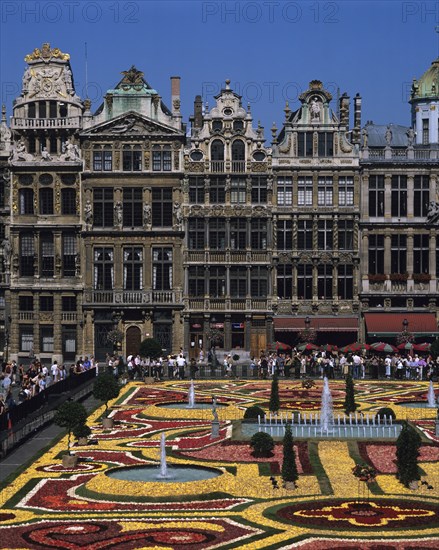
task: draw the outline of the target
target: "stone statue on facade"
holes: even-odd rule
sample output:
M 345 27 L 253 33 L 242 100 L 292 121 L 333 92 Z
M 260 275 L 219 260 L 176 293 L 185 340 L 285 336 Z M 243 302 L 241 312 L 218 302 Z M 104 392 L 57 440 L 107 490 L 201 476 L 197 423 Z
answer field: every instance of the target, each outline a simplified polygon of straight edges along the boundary
M 87 199 L 86 203 L 84 207 L 84 219 L 87 225 L 88 224 L 92 224 L 93 218 L 93 208 L 90 199 Z
M 385 134 L 385 138 L 386 144 L 389 146 L 391 144 L 392 140 L 392 132 L 390 128 L 390 126 L 387 126 Z
M 151 208 L 150 204 L 146 203 L 143 206 L 143 225 L 146 226 L 151 226 Z
M 431 224 L 438 225 L 439 221 L 439 203 L 438 203 L 434 201 L 430 201 L 427 216 L 427 223 Z
M 362 131 L 362 140 L 363 148 L 367 148 L 368 146 L 368 131 L 364 128 Z
M 212 408 L 213 420 L 214 422 L 218 422 L 219 421 L 217 409 L 217 400 L 216 396 L 212 396 Z
M 408 147 L 413 147 L 415 138 L 415 133 L 413 129 L 414 128 L 409 128 L 409 129 L 407 132 L 407 141 Z
M 74 95 L 74 92 L 72 80 L 72 73 L 69 67 L 65 65 L 63 72 L 63 78 L 66 88 L 67 92 L 71 95 Z
M 174 203 L 173 210 L 175 222 L 175 224 L 177 228 L 181 228 L 183 220 L 181 205 L 176 201 Z
M 12 161 L 31 161 L 35 160 L 35 157 L 31 154 L 26 151 L 26 146 L 23 140 L 18 141 L 20 142 L 15 143 L 12 149 L 11 158 Z
M 4 270 L 7 271 L 9 270 L 11 254 L 12 251 L 10 243 L 8 239 L 5 239 L 2 244 L 3 254 Z
M 48 151 L 46 147 L 43 147 L 41 154 L 41 157 L 43 161 L 51 161 L 53 160 L 52 157 Z
M 118 227 L 122 227 L 123 219 L 123 207 L 121 201 L 117 201 L 115 204 L 114 209 L 114 225 Z
M 310 108 L 311 120 L 313 122 L 319 122 L 320 120 L 321 113 L 321 109 L 319 104 L 317 100 L 317 98 L 313 98 L 310 104 Z
M 23 75 L 22 82 L 22 93 L 24 94 L 28 92 L 29 88 L 29 84 L 31 80 L 32 76 L 30 67 L 27 67 Z
M 65 143 L 63 143 L 62 149 L 62 153 L 60 157 L 60 161 L 72 161 L 72 162 L 81 160 L 81 153 L 77 145 L 72 143 L 68 138 Z

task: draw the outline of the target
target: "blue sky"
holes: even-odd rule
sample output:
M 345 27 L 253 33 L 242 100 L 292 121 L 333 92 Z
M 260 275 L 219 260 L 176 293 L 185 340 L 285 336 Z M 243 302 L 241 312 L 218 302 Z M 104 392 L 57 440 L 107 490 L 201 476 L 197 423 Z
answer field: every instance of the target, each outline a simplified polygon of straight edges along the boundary
M 332 1 L 244 0 L 239 2 L 143 0 L 51 0 L 33 1 L 1 0 L 0 65 L 1 99 L 11 115 L 12 99 L 20 93 L 25 55 L 46 42 L 70 54 L 77 93 L 85 98 L 85 43 L 87 43 L 89 92 L 96 110 L 105 92 L 119 81 L 122 72 L 133 64 L 145 73 L 145 78 L 162 96 L 166 104 L 170 104 L 170 76 L 181 75 L 182 109 L 185 120 L 191 115 L 195 94 L 202 94 L 212 107 L 213 97 L 229 77 L 232 88 L 243 95 L 243 103 L 250 101 L 255 122 L 260 120 L 265 129 L 266 138 L 270 139 L 270 128 L 274 120 L 280 128 L 286 99 L 293 110 L 299 105 L 298 94 L 307 89 L 310 79 L 320 79 L 335 97 L 338 89 L 353 98 L 358 91 L 363 98 L 362 122 L 410 124 L 410 107 L 407 102 L 413 77 L 420 77 L 438 55 L 438 35 L 434 30 L 439 23 L 439 1 Z

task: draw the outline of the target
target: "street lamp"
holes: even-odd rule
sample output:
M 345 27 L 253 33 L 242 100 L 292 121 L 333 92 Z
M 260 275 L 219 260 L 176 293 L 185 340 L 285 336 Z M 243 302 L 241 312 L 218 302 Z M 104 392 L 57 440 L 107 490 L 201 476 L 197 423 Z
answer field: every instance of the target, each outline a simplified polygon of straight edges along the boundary
M 408 327 L 409 323 L 407 319 L 405 318 L 402 323 L 403 327 L 403 331 L 406 332 L 407 332 Z

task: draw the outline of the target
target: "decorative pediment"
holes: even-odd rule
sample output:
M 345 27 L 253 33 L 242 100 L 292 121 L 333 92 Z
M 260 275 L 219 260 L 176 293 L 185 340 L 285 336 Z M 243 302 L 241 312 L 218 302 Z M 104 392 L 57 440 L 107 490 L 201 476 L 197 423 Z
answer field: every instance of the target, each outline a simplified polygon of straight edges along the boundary
M 182 134 L 174 128 L 162 124 L 142 116 L 132 111 L 114 119 L 97 125 L 81 132 L 82 136 L 90 135 L 121 136 L 134 136 L 157 135 L 162 135 L 177 136 Z

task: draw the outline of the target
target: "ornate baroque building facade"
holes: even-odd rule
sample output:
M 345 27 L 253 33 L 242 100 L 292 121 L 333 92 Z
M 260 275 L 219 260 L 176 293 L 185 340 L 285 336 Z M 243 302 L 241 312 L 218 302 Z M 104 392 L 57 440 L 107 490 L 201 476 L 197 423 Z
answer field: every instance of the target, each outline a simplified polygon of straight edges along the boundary
M 0 273 L 0 344 L 4 357 L 23 359 L 34 353 L 47 362 L 56 359 L 69 362 L 82 355 L 94 355 L 103 360 L 119 341 L 123 355 L 136 352 L 143 337 L 158 338 L 167 354 L 183 348 L 193 357 L 213 346 L 255 356 L 278 340 L 292 344 L 308 329 L 320 343 L 346 344 L 361 339 L 394 336 L 404 328 L 426 339 L 437 335 L 438 211 L 438 61 L 412 86 L 412 127 L 378 126 L 369 122 L 361 129 L 361 97 L 342 95 L 331 110 L 331 96 L 319 81 L 312 81 L 294 113 L 286 104 L 282 129 L 272 128 L 272 144 L 267 146 L 262 126 L 254 123 L 250 106 L 245 106 L 227 81 L 210 110 L 197 95 L 188 133 L 181 114 L 179 77 L 171 77 L 171 105 L 169 109 L 135 66 L 123 73 L 123 77 L 105 96 L 102 105 L 92 114 L 89 100 L 77 97 L 68 54 L 47 44 L 28 55 L 21 95 L 15 101 L 9 127 L 3 110 L 0 128 L 0 239 L 2 243 Z

